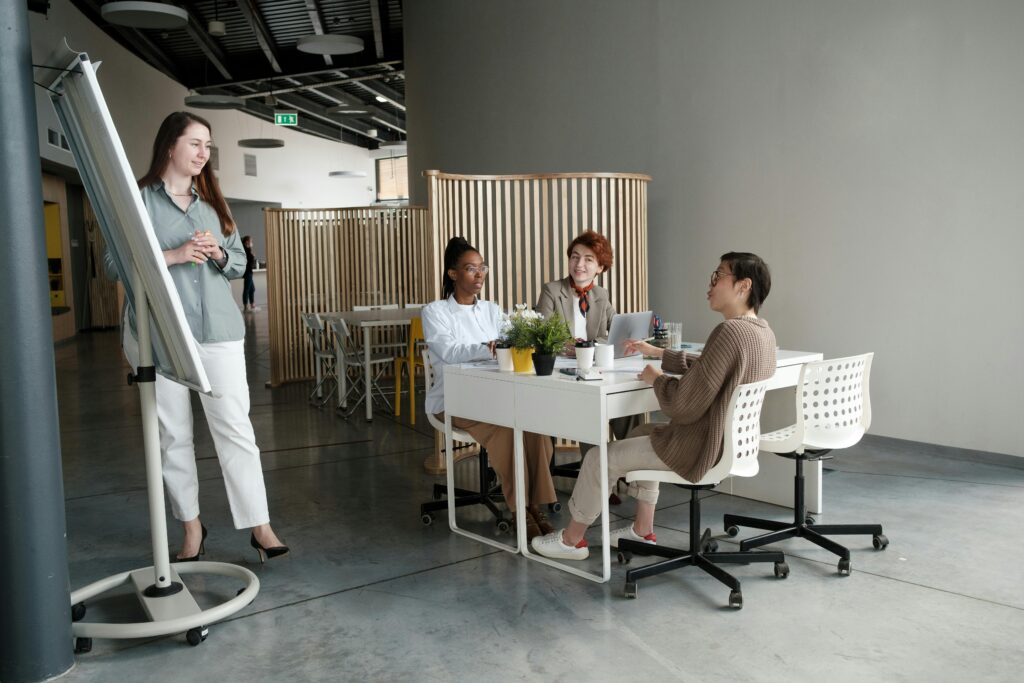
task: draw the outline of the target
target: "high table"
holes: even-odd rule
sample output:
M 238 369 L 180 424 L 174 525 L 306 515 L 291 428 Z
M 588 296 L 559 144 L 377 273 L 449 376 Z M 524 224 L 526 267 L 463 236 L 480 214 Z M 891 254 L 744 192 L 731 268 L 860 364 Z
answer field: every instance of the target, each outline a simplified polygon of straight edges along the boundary
M 615 370 L 605 370 L 603 380 L 581 381 L 556 371 L 552 376 L 500 372 L 495 362 L 485 362 L 445 366 L 445 426 L 449 515 L 451 531 L 504 550 L 521 553 L 526 557 L 597 582 L 607 582 L 610 577 L 608 487 L 607 476 L 602 476 L 602 574 L 595 574 L 532 553 L 526 541 L 526 524 L 517 525 L 516 546 L 511 546 L 460 528 L 456 522 L 454 501 L 453 444 L 451 419 L 456 416 L 509 427 L 514 430 L 515 502 L 517 519 L 525 519 L 523 431 L 567 438 L 598 445 L 601 471 L 607 473 L 608 421 L 613 418 L 660 410 L 652 386 L 636 378 L 645 363 L 658 365 L 661 361 L 646 361 L 636 356 L 617 360 Z M 782 460 L 775 469 L 789 472 L 784 491 L 778 484 L 778 477 L 772 476 L 745 479 L 729 478 L 720 489 L 724 492 L 791 506 L 792 492 L 792 471 L 786 460 Z M 822 359 L 821 353 L 779 350 L 777 354 L 777 369 L 768 388 L 774 390 L 797 386 L 801 364 Z M 820 462 L 805 473 L 807 488 L 820 491 Z M 770 458 L 760 462 L 762 471 L 773 469 Z M 683 345 L 698 351 L 701 345 Z
M 343 319 L 349 327 L 359 327 L 362 331 L 362 343 L 364 386 L 366 390 L 365 405 L 366 421 L 373 421 L 372 396 L 370 391 L 371 373 L 371 333 L 374 328 L 410 326 L 412 318 L 419 317 L 420 309 L 410 308 L 395 308 L 321 313 L 320 318 L 326 320 L 334 320 Z M 343 401 L 346 388 L 344 366 L 340 344 L 335 344 L 336 366 L 339 377 L 340 387 L 338 399 L 338 408 L 344 408 Z

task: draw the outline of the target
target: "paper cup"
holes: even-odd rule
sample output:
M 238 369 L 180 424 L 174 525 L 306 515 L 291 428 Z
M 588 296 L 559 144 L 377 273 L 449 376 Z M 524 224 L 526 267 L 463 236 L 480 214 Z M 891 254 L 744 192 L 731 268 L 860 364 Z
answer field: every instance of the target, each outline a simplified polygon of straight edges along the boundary
M 515 372 L 511 348 L 496 348 L 496 354 L 498 363 L 499 371 L 504 372 Z
M 599 368 L 606 369 L 610 369 L 614 367 L 614 345 L 600 344 L 595 346 L 594 353 L 594 364 Z
M 577 366 L 578 371 L 585 371 L 590 369 L 594 365 L 595 349 L 592 345 L 591 347 L 577 347 L 575 351 Z

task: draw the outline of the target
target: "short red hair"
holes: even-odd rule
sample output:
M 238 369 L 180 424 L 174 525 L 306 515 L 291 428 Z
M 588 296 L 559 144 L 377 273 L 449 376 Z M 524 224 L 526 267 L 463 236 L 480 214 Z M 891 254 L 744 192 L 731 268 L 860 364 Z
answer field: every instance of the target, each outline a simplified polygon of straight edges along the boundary
M 597 259 L 598 264 L 603 268 L 603 272 L 607 272 L 611 268 L 613 261 L 613 250 L 608 240 L 604 236 L 599 234 L 592 230 L 587 230 L 575 238 L 566 251 L 567 257 L 571 257 L 573 248 L 578 245 L 586 247 L 593 251 Z

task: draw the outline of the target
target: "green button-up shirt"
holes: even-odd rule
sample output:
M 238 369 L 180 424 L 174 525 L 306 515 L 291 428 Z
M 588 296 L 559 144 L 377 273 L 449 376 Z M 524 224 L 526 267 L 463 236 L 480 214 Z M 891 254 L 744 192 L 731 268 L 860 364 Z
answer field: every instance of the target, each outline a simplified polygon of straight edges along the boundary
M 237 230 L 226 237 L 221 231 L 219 218 L 213 208 L 199 197 L 197 191 L 193 188 L 193 199 L 187 210 L 182 210 L 167 192 L 161 181 L 140 191 L 153 225 L 157 242 L 162 250 L 176 249 L 192 237 L 195 231 L 208 231 L 217 239 L 227 256 L 227 261 L 221 265 L 211 259 L 202 265 L 189 263 L 168 266 L 168 270 L 175 285 L 184 310 L 185 316 L 195 340 L 201 343 L 243 340 L 245 330 L 243 318 L 232 294 L 228 280 L 242 277 L 246 264 L 246 257 Z M 112 259 L 107 255 L 105 262 L 107 274 L 116 279 L 117 275 Z M 129 316 L 132 332 L 136 329 L 133 309 L 129 306 Z

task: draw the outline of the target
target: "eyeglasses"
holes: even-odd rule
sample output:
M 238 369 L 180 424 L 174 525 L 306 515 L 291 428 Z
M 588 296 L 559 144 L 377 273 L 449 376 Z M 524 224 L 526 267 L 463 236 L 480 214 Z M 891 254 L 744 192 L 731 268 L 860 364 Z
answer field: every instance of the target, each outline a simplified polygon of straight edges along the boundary
M 484 264 L 479 267 L 471 264 L 464 267 L 464 271 L 471 275 L 479 274 L 486 275 L 489 271 L 489 265 Z
M 717 285 L 717 283 L 721 277 L 733 277 L 735 276 L 731 273 L 722 272 L 716 269 L 716 270 L 712 272 L 710 279 L 710 286 L 713 287 Z

